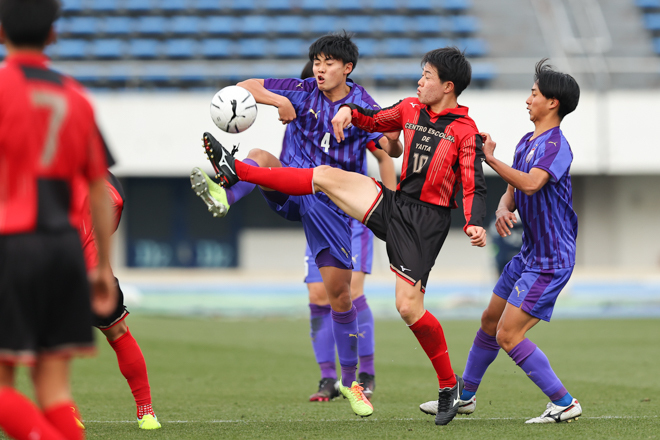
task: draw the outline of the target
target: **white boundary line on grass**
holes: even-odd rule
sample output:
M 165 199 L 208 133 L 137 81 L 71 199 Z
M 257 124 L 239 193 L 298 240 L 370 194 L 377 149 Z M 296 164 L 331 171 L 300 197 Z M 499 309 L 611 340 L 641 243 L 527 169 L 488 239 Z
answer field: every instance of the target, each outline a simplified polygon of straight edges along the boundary
M 245 424 L 252 423 L 272 423 L 280 422 L 279 420 L 258 421 L 240 420 L 209 420 L 205 421 L 185 420 L 180 420 L 162 421 L 161 419 L 160 423 L 241 423 Z M 660 417 L 656 414 L 651 416 L 579 416 L 580 419 L 596 420 L 619 419 L 652 419 Z M 490 421 L 495 420 L 527 420 L 527 418 L 507 418 L 503 417 L 499 418 L 495 417 L 491 418 L 457 417 L 452 421 L 477 421 L 486 420 Z M 84 424 L 91 423 L 137 423 L 134 420 L 106 421 L 102 420 L 84 420 Z M 331 422 L 354 421 L 361 421 L 361 419 L 354 419 L 322 419 L 313 422 Z M 408 421 L 421 420 L 415 418 L 389 418 L 385 420 Z M 302 422 L 311 421 L 302 419 L 294 420 L 281 420 L 281 422 Z M 371 418 L 368 420 L 379 420 L 376 418 Z

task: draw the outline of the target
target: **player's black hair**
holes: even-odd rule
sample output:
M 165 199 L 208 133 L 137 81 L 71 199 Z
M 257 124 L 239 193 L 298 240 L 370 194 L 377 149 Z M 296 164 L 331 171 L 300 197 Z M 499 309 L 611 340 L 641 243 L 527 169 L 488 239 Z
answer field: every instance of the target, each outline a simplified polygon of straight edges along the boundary
M 312 62 L 322 54 L 327 57 L 342 61 L 344 64 L 353 63 L 353 71 L 357 65 L 359 53 L 357 45 L 351 39 L 352 35 L 347 33 L 345 30 L 340 33 L 335 33 L 326 35 L 318 39 L 310 45 L 309 52 L 309 58 Z
M 0 0 L 0 23 L 8 40 L 14 45 L 18 47 L 43 48 L 48 38 L 53 24 L 60 14 L 60 4 L 58 0 Z
M 312 61 L 308 61 L 303 69 L 301 73 L 300 79 L 305 79 L 309 78 L 314 77 L 313 69 L 313 65 Z
M 427 63 L 433 66 L 437 71 L 441 81 L 452 81 L 454 84 L 454 91 L 457 98 L 467 86 L 468 87 L 471 81 L 471 66 L 464 53 L 455 47 L 445 47 L 427 52 L 423 57 L 421 64 L 422 68 Z
M 545 64 L 549 58 L 545 58 L 536 63 L 534 80 L 541 94 L 548 99 L 557 99 L 559 103 L 558 115 L 561 121 L 564 116 L 575 110 L 578 104 L 580 95 L 580 88 L 576 81 L 571 75 L 553 70 L 551 65 Z

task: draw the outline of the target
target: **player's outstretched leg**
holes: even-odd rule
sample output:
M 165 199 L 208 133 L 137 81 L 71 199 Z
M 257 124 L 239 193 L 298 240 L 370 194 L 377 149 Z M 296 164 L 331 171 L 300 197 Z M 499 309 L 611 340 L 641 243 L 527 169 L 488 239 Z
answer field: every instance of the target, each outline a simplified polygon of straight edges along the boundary
M 227 213 L 230 207 L 225 190 L 219 185 L 212 181 L 207 174 L 199 168 L 196 167 L 191 170 L 190 179 L 192 188 L 195 192 L 195 194 L 201 198 L 207 206 L 209 211 L 213 214 L 214 217 L 224 217 Z
M 234 158 L 210 133 L 206 132 L 203 135 L 203 144 L 205 151 L 217 174 L 216 176 L 224 187 L 230 187 L 240 181 L 236 173 Z

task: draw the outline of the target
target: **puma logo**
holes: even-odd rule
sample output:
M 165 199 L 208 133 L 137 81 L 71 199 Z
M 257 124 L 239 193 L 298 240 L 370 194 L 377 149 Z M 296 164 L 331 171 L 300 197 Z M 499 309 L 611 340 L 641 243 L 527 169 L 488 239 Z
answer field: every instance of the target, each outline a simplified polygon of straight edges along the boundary
M 311 113 L 315 116 L 316 119 L 318 119 L 318 114 L 320 114 L 320 109 L 318 113 L 314 111 L 314 110 L 310 108 L 309 111 Z

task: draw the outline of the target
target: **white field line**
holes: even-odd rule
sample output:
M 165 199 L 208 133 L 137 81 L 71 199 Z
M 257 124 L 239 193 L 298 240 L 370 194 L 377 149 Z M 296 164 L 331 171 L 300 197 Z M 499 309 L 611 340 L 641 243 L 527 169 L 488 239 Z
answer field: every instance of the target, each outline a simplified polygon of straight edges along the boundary
M 166 421 L 160 420 L 161 423 L 227 423 L 237 423 L 241 424 L 262 423 L 295 422 L 299 423 L 306 422 L 327 422 L 362 421 L 359 419 L 348 418 L 350 419 L 323 419 L 314 421 L 306 419 L 288 420 L 265 420 L 261 421 L 239 420 L 208 420 L 204 421 L 186 420 L 174 420 Z M 655 419 L 659 417 L 657 414 L 650 416 L 580 416 L 579 419 L 596 420 L 621 419 Z M 468 421 L 501 420 L 527 420 L 527 418 L 508 418 L 504 417 L 496 418 L 458 417 L 452 420 L 455 422 Z M 104 420 L 84 420 L 84 424 L 93 423 L 106 423 L 110 424 L 117 423 L 136 423 L 136 420 L 120 420 L 116 421 Z M 421 420 L 416 418 L 387 418 L 386 421 L 410 421 Z M 377 418 L 371 418 L 367 419 L 377 421 Z

